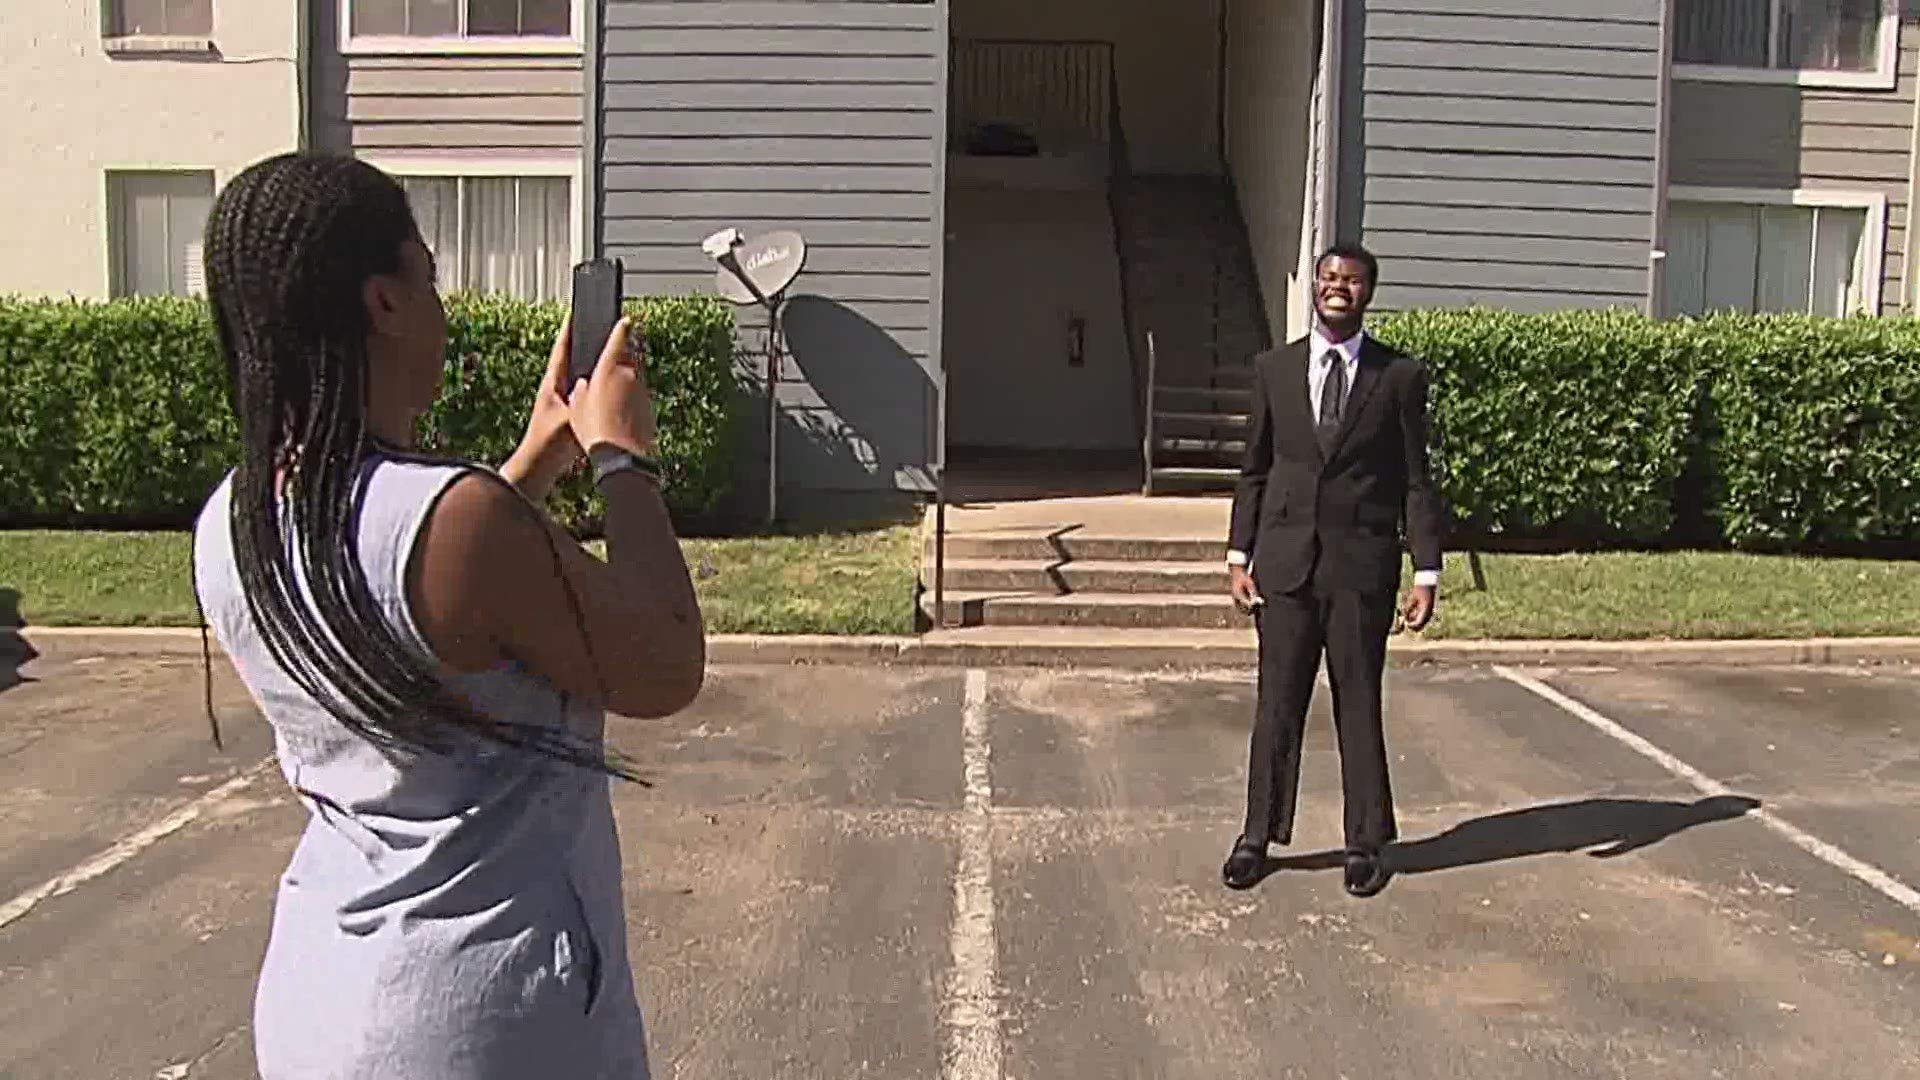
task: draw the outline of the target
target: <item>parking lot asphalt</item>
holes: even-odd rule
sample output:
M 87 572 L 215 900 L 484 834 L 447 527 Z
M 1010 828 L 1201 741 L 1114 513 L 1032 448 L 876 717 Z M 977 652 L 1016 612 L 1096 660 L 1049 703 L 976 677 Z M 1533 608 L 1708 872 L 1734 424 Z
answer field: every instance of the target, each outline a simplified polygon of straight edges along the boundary
M 1310 728 L 1297 843 L 1255 891 L 1227 892 L 1218 873 L 1240 817 L 1254 685 L 1248 677 L 840 667 L 719 667 L 694 708 L 666 721 L 613 720 L 612 739 L 644 764 L 656 787 L 616 789 L 634 963 L 658 1078 L 1067 1078 L 1887 1078 L 1920 1076 L 1920 680 L 1906 669 L 1410 670 L 1391 673 L 1388 736 L 1404 842 L 1390 888 L 1363 902 L 1340 889 L 1338 768 L 1323 690 Z M 229 671 L 214 681 L 228 744 L 209 744 L 197 658 L 95 655 L 77 638 L 30 661 L 0 697 L 0 1078 L 230 1080 L 253 1075 L 248 1013 L 276 881 L 305 817 L 267 761 L 271 737 Z

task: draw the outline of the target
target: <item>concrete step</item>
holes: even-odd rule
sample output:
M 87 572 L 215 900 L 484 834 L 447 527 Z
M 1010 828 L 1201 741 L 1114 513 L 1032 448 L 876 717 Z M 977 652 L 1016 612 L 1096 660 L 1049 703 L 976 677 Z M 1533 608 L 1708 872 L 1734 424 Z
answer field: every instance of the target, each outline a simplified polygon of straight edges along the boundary
M 1000 592 L 947 592 L 945 596 L 946 626 L 1097 627 L 1115 629 L 1243 629 L 1252 625 L 1250 618 L 1239 613 L 1225 594 L 1223 574 L 1219 589 L 1214 594 L 1125 594 L 1087 593 L 1062 596 Z M 931 614 L 933 599 L 930 593 L 924 599 Z
M 1198 412 L 1175 410 L 1157 410 L 1153 413 L 1156 428 L 1163 423 L 1188 424 L 1196 424 L 1222 428 L 1246 428 L 1250 422 L 1250 414 L 1241 413 Z
M 1224 405 L 1245 407 L 1249 401 L 1252 389 L 1244 385 L 1218 386 L 1190 385 L 1169 385 L 1163 382 L 1154 387 L 1159 403 L 1174 407 Z
M 1224 562 L 1061 561 L 1051 560 L 949 559 L 946 563 L 945 589 L 954 592 L 1009 592 L 1054 595 L 1089 593 L 1165 594 L 1214 594 L 1225 587 L 1226 574 Z
M 1197 491 L 1230 491 L 1236 484 L 1239 474 L 1238 468 L 1220 467 L 1173 466 L 1162 467 L 1156 466 L 1152 471 L 1152 487 L 1155 492 L 1164 492 L 1176 490 L 1182 493 L 1191 493 Z
M 1006 531 L 947 536 L 945 543 L 948 560 L 1001 560 L 1061 562 L 1094 562 L 1201 563 L 1216 569 L 1225 566 L 1226 546 L 1224 535 L 1218 538 L 1112 536 L 1072 533 L 1054 536 L 1028 531 Z M 929 583 L 934 553 L 932 538 L 923 546 Z
M 982 626 L 933 631 L 919 640 L 923 662 L 1004 666 L 1043 666 L 1051 668 L 1175 670 L 1231 669 L 1244 675 L 1257 663 L 1258 641 L 1250 625 L 1242 629 L 1120 629 L 1089 627 L 1016 627 Z
M 1237 462 L 1246 452 L 1246 441 L 1238 439 L 1216 439 L 1174 436 L 1156 438 L 1156 461 L 1162 460 L 1161 455 L 1204 455 L 1224 460 L 1229 459 Z

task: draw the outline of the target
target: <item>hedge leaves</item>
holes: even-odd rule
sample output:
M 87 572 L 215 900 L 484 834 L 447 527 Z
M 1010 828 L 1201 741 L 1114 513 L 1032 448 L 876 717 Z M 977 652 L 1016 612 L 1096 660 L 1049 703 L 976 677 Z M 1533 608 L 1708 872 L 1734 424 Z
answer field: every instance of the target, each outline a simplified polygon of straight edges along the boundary
M 188 523 L 237 457 L 238 436 L 206 306 L 202 301 L 170 298 L 89 302 L 0 298 L 0 523 L 178 526 Z M 649 298 L 627 305 L 647 326 L 650 371 L 670 508 L 695 515 L 712 507 L 730 473 L 734 321 L 729 307 L 713 298 Z M 448 299 L 449 337 L 445 389 L 421 432 L 424 447 L 493 464 L 503 462 L 523 432 L 531 399 L 564 316 L 562 307 L 493 297 L 455 296 Z M 579 523 L 596 511 L 589 481 L 581 468 L 555 494 L 554 508 L 566 522 Z

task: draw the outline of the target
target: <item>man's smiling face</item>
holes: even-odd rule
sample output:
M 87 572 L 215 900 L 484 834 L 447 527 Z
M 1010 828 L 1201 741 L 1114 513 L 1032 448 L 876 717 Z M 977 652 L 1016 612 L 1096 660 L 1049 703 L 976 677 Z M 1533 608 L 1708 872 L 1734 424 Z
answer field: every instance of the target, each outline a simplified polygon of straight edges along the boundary
M 1357 259 L 1335 255 L 1323 259 L 1316 271 L 1314 286 L 1315 307 L 1323 321 L 1334 324 L 1348 324 L 1362 318 L 1371 299 L 1373 284 L 1367 266 Z

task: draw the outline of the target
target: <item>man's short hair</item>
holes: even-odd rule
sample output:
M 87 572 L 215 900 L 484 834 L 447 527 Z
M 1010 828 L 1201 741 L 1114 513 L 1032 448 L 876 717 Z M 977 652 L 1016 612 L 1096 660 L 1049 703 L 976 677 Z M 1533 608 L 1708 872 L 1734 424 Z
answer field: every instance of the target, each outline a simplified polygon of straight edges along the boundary
M 1314 268 L 1316 276 L 1327 261 L 1336 258 L 1348 259 L 1362 264 L 1367 270 L 1369 288 L 1377 287 L 1379 278 L 1378 262 L 1375 256 L 1361 245 L 1353 243 L 1339 243 L 1330 247 L 1315 261 Z

